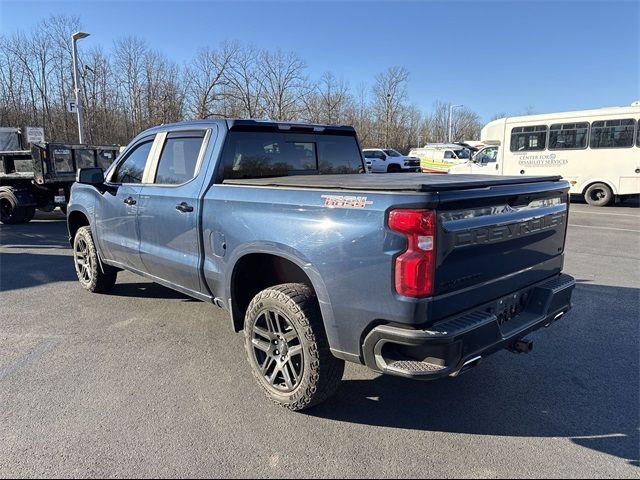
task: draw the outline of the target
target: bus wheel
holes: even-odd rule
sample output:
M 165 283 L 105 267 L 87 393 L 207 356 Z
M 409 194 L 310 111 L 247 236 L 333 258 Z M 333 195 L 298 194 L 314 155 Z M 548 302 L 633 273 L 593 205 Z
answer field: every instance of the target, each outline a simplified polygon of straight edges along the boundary
M 586 201 L 589 205 L 598 206 L 605 206 L 612 202 L 614 196 L 612 191 L 610 187 L 605 184 L 601 183 L 596 183 L 588 187 L 584 195 Z

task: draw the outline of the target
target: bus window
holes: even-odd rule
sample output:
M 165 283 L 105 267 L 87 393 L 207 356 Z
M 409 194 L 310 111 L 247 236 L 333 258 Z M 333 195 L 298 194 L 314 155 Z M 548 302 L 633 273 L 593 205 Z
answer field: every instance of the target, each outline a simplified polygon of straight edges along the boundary
M 635 121 L 632 119 L 620 119 L 622 120 L 593 121 L 591 131 L 590 147 L 595 149 L 600 148 L 623 148 L 632 146 L 635 127 Z
M 587 137 L 589 126 L 587 122 L 579 123 L 555 124 L 550 126 L 548 150 L 568 149 L 582 149 L 587 147 Z
M 547 125 L 543 125 L 539 126 L 516 127 L 511 130 L 511 138 L 510 151 L 537 151 L 544 150 L 546 145 L 547 129 Z
M 638 130 L 637 128 L 636 140 L 636 144 L 639 148 L 640 146 L 640 118 L 637 122 Z

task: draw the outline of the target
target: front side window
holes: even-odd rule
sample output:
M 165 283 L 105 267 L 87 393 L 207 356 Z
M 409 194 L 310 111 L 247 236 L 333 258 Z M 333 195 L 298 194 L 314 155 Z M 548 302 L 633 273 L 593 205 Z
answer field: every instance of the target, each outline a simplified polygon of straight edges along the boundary
M 459 149 L 461 150 L 456 150 L 455 153 L 456 158 L 461 159 L 468 159 L 469 157 L 469 150 L 465 149 Z
M 182 132 L 173 132 L 168 135 L 161 153 L 154 183 L 159 184 L 172 185 L 176 185 L 184 183 L 194 178 L 199 154 L 203 142 L 205 131 L 184 131 Z
M 511 130 L 511 139 L 510 150 L 514 152 L 521 151 L 537 151 L 544 150 L 546 145 L 547 129 L 546 125 L 542 125 L 538 126 L 516 127 Z
M 130 183 L 137 184 L 142 182 L 143 175 L 146 163 L 153 143 L 152 138 L 136 146 L 132 152 L 117 166 L 111 180 L 114 183 Z
M 587 137 L 589 129 L 589 124 L 586 122 L 578 123 L 554 124 L 550 126 L 548 150 L 573 149 L 582 149 L 587 147 Z
M 620 120 L 596 121 L 592 123 L 590 143 L 590 147 L 595 149 L 600 148 L 623 148 L 632 146 L 635 127 L 635 120 L 631 119 L 624 119 Z
M 392 149 L 387 149 L 383 151 L 387 154 L 385 155 L 387 155 L 391 157 L 401 157 L 402 155 L 398 152 Z
M 497 157 L 497 148 L 493 147 L 495 148 L 490 148 L 484 149 L 477 154 L 475 158 L 475 162 L 483 164 L 495 162 Z

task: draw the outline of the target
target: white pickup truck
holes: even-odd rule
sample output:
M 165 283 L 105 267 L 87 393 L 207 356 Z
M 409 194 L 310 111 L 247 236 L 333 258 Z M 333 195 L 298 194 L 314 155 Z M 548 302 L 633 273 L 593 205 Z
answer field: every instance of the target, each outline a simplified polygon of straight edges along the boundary
M 402 155 L 400 152 L 392 149 L 364 149 L 363 152 L 368 170 L 373 173 L 413 172 L 420 172 L 420 159 L 416 157 Z

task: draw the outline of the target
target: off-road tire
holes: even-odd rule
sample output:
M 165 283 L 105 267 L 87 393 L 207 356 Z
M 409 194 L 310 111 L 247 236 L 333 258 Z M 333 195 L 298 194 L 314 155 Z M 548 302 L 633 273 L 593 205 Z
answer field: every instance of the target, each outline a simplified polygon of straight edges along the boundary
M 85 226 L 78 229 L 75 235 L 73 249 L 75 270 L 79 281 L 82 287 L 91 292 L 96 293 L 109 292 L 115 284 L 117 277 L 117 269 L 107 265 L 100 264 L 96 248 L 92 236 L 90 226 Z
M 0 222 L 3 224 L 16 224 L 25 223 L 26 210 L 24 206 L 19 206 L 18 200 L 11 188 L 0 189 Z
M 613 193 L 610 187 L 603 183 L 595 183 L 587 188 L 584 195 L 585 200 L 589 205 L 596 206 L 604 206 L 608 205 L 613 202 L 614 197 Z
M 330 351 L 317 299 L 309 286 L 296 283 L 287 283 L 267 288 L 256 295 L 248 307 L 245 318 L 245 349 L 252 372 L 258 383 L 268 398 L 278 405 L 294 411 L 300 411 L 318 405 L 330 397 L 337 389 L 341 381 L 344 369 L 344 361 L 333 356 Z M 265 312 L 277 312 L 283 322 L 294 329 L 298 339 L 292 340 L 301 346 L 302 361 L 297 361 L 303 366 L 299 378 L 291 391 L 284 392 L 271 385 L 262 370 L 257 357 L 260 351 L 253 345 L 254 329 L 260 318 L 264 319 Z

